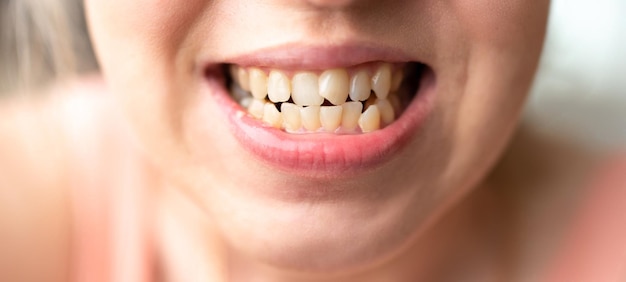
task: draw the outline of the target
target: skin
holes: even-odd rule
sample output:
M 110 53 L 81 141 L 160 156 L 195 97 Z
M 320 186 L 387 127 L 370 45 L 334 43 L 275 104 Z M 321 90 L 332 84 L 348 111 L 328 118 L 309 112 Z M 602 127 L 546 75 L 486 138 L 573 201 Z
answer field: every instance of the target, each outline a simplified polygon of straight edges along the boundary
M 397 257 L 413 258 L 414 248 L 440 215 L 474 189 L 496 161 L 513 131 L 540 54 L 547 17 L 548 1 L 396 1 L 392 5 L 381 1 L 161 1 L 110 1 L 88 0 L 85 4 L 92 37 L 105 80 L 118 101 L 149 160 L 167 184 L 197 205 L 209 219 L 202 230 L 224 253 L 213 255 L 210 260 L 223 263 L 222 255 L 233 258 L 233 265 L 272 276 L 303 277 L 325 273 L 342 276 L 385 267 Z M 265 167 L 239 148 L 220 116 L 215 101 L 203 99 L 199 62 L 208 59 L 218 62 L 269 46 L 292 43 L 321 45 L 356 40 L 373 40 L 422 58 L 436 71 L 438 87 L 433 111 L 418 138 L 412 140 L 402 155 L 377 168 L 346 179 L 305 179 Z M 338 189 L 345 187 L 362 187 L 362 194 L 328 199 L 288 197 L 280 198 L 262 193 L 268 187 L 276 187 L 288 183 L 285 191 L 310 190 L 320 186 Z M 380 187 L 393 187 L 384 193 Z M 206 102 L 206 109 L 197 105 Z
M 51 171 L 24 185 L 18 174 L 5 172 L 3 187 L 27 187 L 20 196 L 30 200 L 54 183 L 62 192 L 36 208 L 18 207 L 19 220 L 0 219 L 16 235 L 1 243 L 7 246 L 25 246 L 44 230 L 58 235 L 37 241 L 52 251 L 38 255 L 40 248 L 14 247 L 25 259 L 17 261 L 27 269 L 33 269 L 29 258 L 41 256 L 42 271 L 15 271 L 0 277 L 26 277 L 23 281 L 55 277 L 65 282 L 72 266 L 70 250 L 72 217 L 70 197 L 69 183 L 94 186 L 92 190 L 115 194 L 111 187 L 127 187 L 138 200 L 129 208 L 120 201 L 113 204 L 126 212 L 138 206 L 146 207 L 147 218 L 137 220 L 130 230 L 146 225 L 156 249 L 159 278 L 176 281 L 412 281 L 513 281 L 540 275 L 545 256 L 555 251 L 549 240 L 535 239 L 523 252 L 516 248 L 523 233 L 533 238 L 554 238 L 562 226 L 541 224 L 546 218 L 563 221 L 551 211 L 558 202 L 565 214 L 576 206 L 575 200 L 565 203 L 553 200 L 569 194 L 580 194 L 561 182 L 537 184 L 535 172 L 525 170 L 550 163 L 536 156 L 548 155 L 560 160 L 553 167 L 567 167 L 567 172 L 549 171 L 553 175 L 576 174 L 589 169 L 559 155 L 557 150 L 518 133 L 507 157 L 501 155 L 513 133 L 540 55 L 548 11 L 548 1 L 460 1 L 338 1 L 234 1 L 156 1 L 85 0 L 90 31 L 102 71 L 102 77 L 81 81 L 68 92 L 90 97 L 56 100 L 56 95 L 42 103 L 49 107 L 30 106 L 25 119 L 21 105 L 7 105 L 2 111 L 10 117 L 0 122 L 0 130 L 13 138 L 2 138 L 1 148 L 12 155 L 4 161 L 17 171 Z M 266 47 L 290 43 L 325 45 L 359 40 L 380 42 L 421 58 L 436 72 L 437 88 L 433 111 L 420 132 L 397 157 L 382 166 L 340 179 L 304 178 L 267 167 L 243 151 L 231 135 L 213 99 L 203 99 L 201 61 L 219 62 Z M 333 189 L 360 187 L 358 193 L 327 198 L 298 195 L 295 191 L 309 191 L 318 187 Z M 19 156 L 60 150 L 50 158 L 30 159 Z M 43 227 L 32 214 L 48 214 L 50 225 Z M 38 147 L 27 146 L 22 140 L 53 140 Z M 20 128 L 51 128 L 52 136 L 46 131 L 23 132 Z M 265 192 L 274 187 L 284 187 L 283 196 Z M 78 115 L 58 115 L 58 107 Z M 19 125 L 23 120 L 34 120 L 29 127 Z M 133 252 L 123 250 L 120 262 Z

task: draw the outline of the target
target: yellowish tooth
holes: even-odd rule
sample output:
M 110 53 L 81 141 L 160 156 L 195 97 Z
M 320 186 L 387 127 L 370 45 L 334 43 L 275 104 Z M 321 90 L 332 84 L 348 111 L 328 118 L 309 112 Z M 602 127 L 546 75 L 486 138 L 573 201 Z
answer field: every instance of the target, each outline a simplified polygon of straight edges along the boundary
M 342 129 L 346 131 L 352 131 L 356 129 L 358 125 L 359 118 L 360 118 L 363 106 L 361 102 L 347 102 L 342 105 Z
M 292 92 L 291 96 L 295 104 L 302 106 L 320 106 L 323 102 L 324 98 L 319 95 L 319 91 L 318 78 L 316 74 L 308 72 L 301 72 L 294 75 L 292 79 Z
M 385 99 L 388 95 L 391 87 L 391 65 L 386 63 L 381 64 L 376 72 L 372 77 L 372 89 L 375 93 L 377 97 L 381 99 Z
M 365 70 L 361 70 L 352 76 L 350 83 L 350 89 L 349 96 L 352 101 L 364 101 L 368 99 L 370 95 L 371 91 L 371 82 L 370 78 L 368 74 Z
M 380 113 L 378 108 L 376 105 L 372 105 L 365 110 L 361 115 L 358 121 L 358 123 L 363 133 L 371 132 L 380 129 Z
M 320 120 L 321 124 L 325 131 L 330 132 L 334 132 L 338 129 L 341 124 L 342 118 L 342 106 L 322 106 L 320 109 Z
M 269 75 L 267 85 L 268 96 L 271 101 L 276 103 L 280 102 L 284 102 L 289 100 L 291 92 L 291 87 L 289 78 L 281 71 L 272 70 Z
M 319 80 L 319 94 L 335 105 L 340 105 L 346 102 L 350 90 L 350 86 L 349 77 L 347 71 L 343 69 L 334 69 L 325 71 L 320 75 Z
M 377 99 L 375 105 L 378 107 L 380 114 L 382 122 L 387 125 L 391 123 L 395 120 L 395 113 L 393 107 L 388 99 Z
M 240 87 L 246 91 L 250 91 L 250 80 L 248 72 L 246 69 L 239 67 L 238 66 L 236 75 L 233 77 L 237 77 L 236 80 Z
M 291 103 L 281 103 L 281 112 L 283 116 L 283 122 L 286 130 L 293 132 L 298 131 L 302 127 L 301 116 L 301 111 L 302 107 L 296 105 Z
M 301 109 L 301 121 L 304 128 L 309 131 L 316 131 L 321 127 L 320 118 L 320 106 L 308 106 L 310 107 L 305 107 Z
M 263 118 L 265 103 L 264 101 L 256 99 L 252 99 L 248 107 L 248 112 L 254 117 L 258 119 L 262 119 Z
M 265 103 L 264 108 L 263 121 L 267 124 L 271 126 L 276 128 L 280 128 L 282 125 L 282 118 L 281 114 L 273 103 Z
M 393 75 L 391 90 L 391 92 L 395 92 L 398 91 L 401 85 L 402 81 L 404 77 L 404 73 L 403 70 L 399 69 L 401 70 L 396 71 Z
M 262 100 L 266 98 L 267 92 L 267 75 L 261 70 L 257 68 L 251 68 L 249 71 L 250 90 L 253 96 L 257 99 Z

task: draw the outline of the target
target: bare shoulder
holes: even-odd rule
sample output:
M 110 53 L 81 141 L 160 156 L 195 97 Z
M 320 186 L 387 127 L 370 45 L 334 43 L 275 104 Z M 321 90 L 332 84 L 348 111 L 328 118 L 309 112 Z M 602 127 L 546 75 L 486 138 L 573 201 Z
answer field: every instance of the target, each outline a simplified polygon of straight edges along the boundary
M 72 194 L 71 187 L 76 179 L 75 175 L 81 173 L 77 160 L 81 156 L 74 151 L 84 145 L 76 142 L 78 134 L 82 134 L 86 143 L 97 135 L 97 116 L 99 111 L 90 97 L 95 95 L 78 93 L 99 91 L 96 82 L 81 83 L 66 87 L 61 87 L 37 98 L 5 97 L 0 102 L 0 251 L 0 281 L 68 281 L 72 231 Z

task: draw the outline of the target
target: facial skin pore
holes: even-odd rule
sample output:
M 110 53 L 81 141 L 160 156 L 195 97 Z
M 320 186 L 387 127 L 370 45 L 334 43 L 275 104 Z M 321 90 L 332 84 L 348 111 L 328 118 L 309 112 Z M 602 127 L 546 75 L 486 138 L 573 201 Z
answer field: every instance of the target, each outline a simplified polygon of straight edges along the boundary
M 341 273 L 360 270 L 382 263 L 408 250 L 440 215 L 479 184 L 499 156 L 513 131 L 536 67 L 542 46 L 549 4 L 547 0 L 357 1 L 218 0 L 212 1 L 187 0 L 157 1 L 87 0 L 85 4 L 93 42 L 107 83 L 124 109 L 146 155 L 168 182 L 201 208 L 209 219 L 210 228 L 231 253 L 248 261 L 297 273 Z M 232 135 L 227 120 L 215 98 L 206 87 L 203 68 L 264 49 L 285 46 L 296 48 L 311 46 L 345 46 L 370 44 L 403 52 L 432 68 L 435 78 L 431 112 L 419 130 L 400 152 L 381 165 L 348 173 L 342 177 L 311 173 L 300 175 L 268 166 L 245 151 Z

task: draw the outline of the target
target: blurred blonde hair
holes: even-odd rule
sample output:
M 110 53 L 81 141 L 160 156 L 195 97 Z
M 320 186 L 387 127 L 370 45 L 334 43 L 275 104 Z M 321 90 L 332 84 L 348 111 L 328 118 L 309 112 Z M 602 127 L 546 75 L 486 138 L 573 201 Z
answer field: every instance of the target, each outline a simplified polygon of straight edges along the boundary
M 61 79 L 67 78 L 77 74 L 96 70 L 97 66 L 88 36 L 84 17 L 82 0 L 0 0 L 0 94 L 19 92 L 24 93 L 30 93 Z

